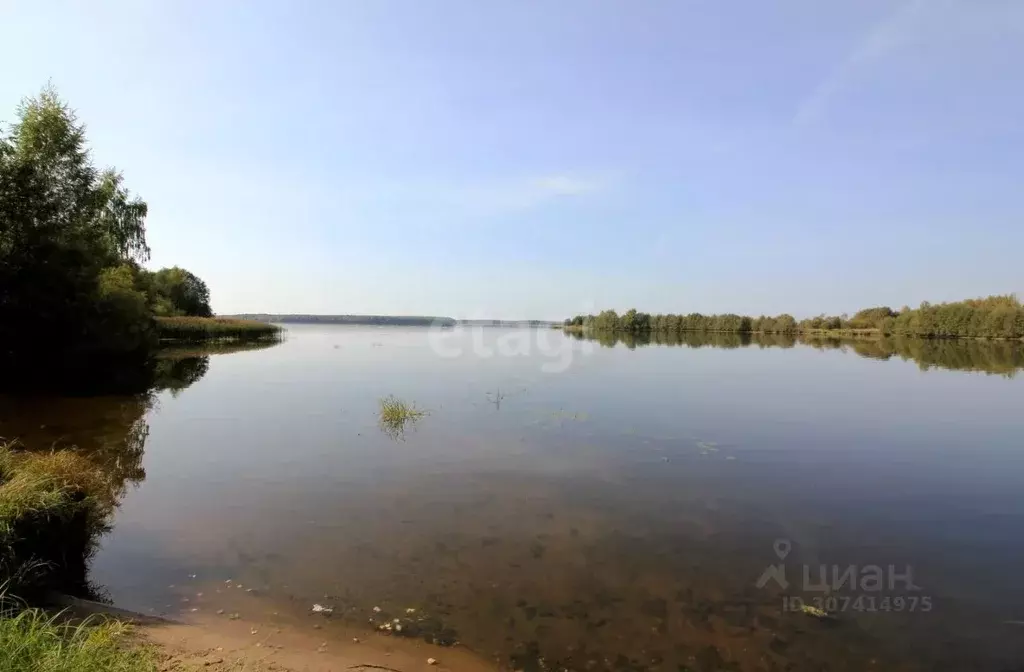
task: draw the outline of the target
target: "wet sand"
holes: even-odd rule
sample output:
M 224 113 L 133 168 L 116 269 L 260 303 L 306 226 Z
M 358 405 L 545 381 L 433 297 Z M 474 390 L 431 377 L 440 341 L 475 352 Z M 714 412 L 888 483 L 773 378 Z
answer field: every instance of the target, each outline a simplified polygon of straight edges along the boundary
M 142 625 L 138 631 L 144 640 L 157 646 L 160 652 L 162 671 L 202 669 L 218 672 L 245 670 L 249 672 L 324 672 L 340 670 L 394 670 L 400 672 L 414 672 L 420 670 L 444 670 L 452 672 L 489 672 L 499 669 L 461 648 L 445 648 L 364 632 L 333 630 L 329 635 L 270 620 L 258 621 L 228 620 L 206 616 L 179 623 Z M 434 664 L 427 663 L 430 658 L 436 659 Z
M 336 670 L 412 672 L 419 670 L 435 670 L 451 672 L 495 672 L 499 667 L 460 646 L 444 647 L 343 624 L 312 613 L 306 618 L 277 613 L 268 602 L 254 598 L 244 600 L 248 615 L 244 620 L 232 613 L 192 612 L 180 620 L 149 616 L 86 600 L 55 596 L 54 603 L 76 618 L 105 617 L 132 623 L 138 640 L 156 648 L 160 670 L 169 672 L 203 670 L 214 672 L 326 672 Z

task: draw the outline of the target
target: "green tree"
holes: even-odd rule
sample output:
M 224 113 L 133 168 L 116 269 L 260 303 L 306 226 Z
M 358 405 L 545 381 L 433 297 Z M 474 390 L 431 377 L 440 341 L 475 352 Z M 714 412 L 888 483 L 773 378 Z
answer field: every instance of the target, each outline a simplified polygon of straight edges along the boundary
M 189 316 L 208 317 L 212 315 L 210 304 L 210 294 L 207 286 L 199 277 L 184 269 L 177 267 L 170 267 L 151 273 L 144 271 L 140 273 L 139 283 L 144 287 L 154 313 L 159 316 Z
M 145 235 L 146 204 L 128 193 L 117 171 L 97 171 L 86 147 L 83 124 L 49 87 L 33 98 L 26 99 L 17 109 L 17 121 L 0 134 L 0 370 L 5 371 L 4 384 L 31 382 L 45 386 L 51 381 L 79 377 L 85 368 L 106 370 L 110 359 L 141 361 L 147 359 L 152 339 L 152 321 L 126 286 L 137 264 L 148 257 Z

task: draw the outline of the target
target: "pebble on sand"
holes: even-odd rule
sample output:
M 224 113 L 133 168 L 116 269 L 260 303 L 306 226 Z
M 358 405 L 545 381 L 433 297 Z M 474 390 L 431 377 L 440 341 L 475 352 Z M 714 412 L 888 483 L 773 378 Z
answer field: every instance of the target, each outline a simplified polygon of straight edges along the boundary
M 435 665 L 439 662 L 436 659 L 432 658 L 428 658 L 427 660 L 427 664 L 430 665 Z

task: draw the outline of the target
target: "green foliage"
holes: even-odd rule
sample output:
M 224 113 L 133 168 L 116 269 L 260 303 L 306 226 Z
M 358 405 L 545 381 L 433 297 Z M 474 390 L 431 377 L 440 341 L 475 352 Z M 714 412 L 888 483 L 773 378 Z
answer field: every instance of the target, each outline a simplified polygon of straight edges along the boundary
M 840 316 L 830 316 L 820 315 L 815 317 L 806 319 L 799 322 L 798 327 L 799 331 L 813 331 L 822 330 L 829 331 L 851 329 L 849 321 Z
M 864 309 L 859 311 L 849 320 L 848 327 L 852 329 L 860 329 L 881 328 L 889 318 L 893 318 L 897 317 L 897 313 L 887 306 Z
M 573 328 L 579 325 L 588 330 L 612 333 L 675 332 L 778 333 L 846 332 L 857 333 L 866 331 L 927 338 L 965 337 L 1010 339 L 1024 339 L 1024 308 L 1015 295 L 1010 294 L 935 305 L 925 302 L 917 309 L 904 308 L 898 313 L 887 307 L 878 307 L 861 310 L 851 318 L 821 315 L 798 322 L 788 313 L 775 317 L 761 316 L 754 318 L 732 314 L 708 315 L 693 313 L 686 315 L 649 315 L 632 309 L 621 317 L 614 311 L 604 311 L 597 315 L 579 316 L 566 321 L 566 327 Z
M 73 625 L 63 613 L 51 616 L 37 609 L 25 609 L 17 613 L 13 610 L 18 606 L 8 601 L 5 613 L 0 614 L 0 650 L 4 663 L 3 672 L 154 672 L 158 669 L 153 651 L 128 639 L 129 631 L 128 625 L 112 620 L 91 619 Z
M 1011 294 L 935 305 L 924 302 L 920 308 L 903 311 L 885 323 L 885 332 L 893 334 L 933 338 L 954 337 L 1005 338 L 1024 339 L 1024 310 L 1016 296 Z
M 758 332 L 767 333 L 789 333 L 795 331 L 797 327 L 795 319 L 789 315 L 782 315 L 775 318 L 760 317 L 754 318 L 734 314 L 712 315 L 703 315 L 695 312 L 688 315 L 664 314 L 652 315 L 631 309 L 620 317 L 614 310 L 602 311 L 599 315 L 577 316 L 566 321 L 565 326 L 572 328 L 580 327 L 596 331 L 635 333 L 656 332 L 717 332 L 740 333 Z
M 145 293 L 155 316 L 182 316 L 209 317 L 213 314 L 210 305 L 210 294 L 205 282 L 187 270 L 177 267 L 170 267 L 155 272 L 141 271 L 136 282 Z
M 134 387 L 142 379 L 157 342 L 153 314 L 210 316 L 209 291 L 199 278 L 178 267 L 151 273 L 138 266 L 150 257 L 144 231 L 148 205 L 125 189 L 121 173 L 113 169 L 99 170 L 93 165 L 85 140 L 84 126 L 52 89 L 46 88 L 36 97 L 26 99 L 17 109 L 17 121 L 0 131 L 0 371 L 4 372 L 2 384 L 16 389 L 80 387 L 84 381 L 109 380 L 112 386 Z
M 131 268 L 147 257 L 144 222 L 147 206 L 124 190 L 119 173 L 95 169 L 85 144 L 84 129 L 70 109 L 49 88 L 36 97 L 25 100 L 18 110 L 18 120 L 0 135 L 0 368 L 6 372 L 5 383 L 28 378 L 40 381 L 75 374 L 85 365 L 103 368 L 111 360 L 144 360 L 152 342 L 146 317 L 119 268 Z M 129 335 L 120 333 L 130 323 Z

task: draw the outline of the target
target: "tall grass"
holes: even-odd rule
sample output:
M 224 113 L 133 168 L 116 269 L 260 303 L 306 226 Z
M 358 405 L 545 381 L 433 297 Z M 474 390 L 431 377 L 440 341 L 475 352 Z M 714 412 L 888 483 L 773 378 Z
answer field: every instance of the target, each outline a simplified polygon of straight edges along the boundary
M 115 621 L 89 620 L 73 625 L 64 613 L 53 616 L 27 606 L 22 598 L 35 597 L 36 590 L 67 590 L 69 584 L 84 585 L 86 561 L 114 503 L 110 482 L 102 470 L 87 459 L 70 450 L 37 453 L 20 450 L 15 443 L 0 443 L 0 670 L 8 672 L 156 672 L 156 665 L 150 651 L 126 641 L 127 626 Z
M 236 341 L 238 342 L 273 341 L 280 339 L 281 327 L 264 322 L 230 318 L 170 317 L 157 317 L 156 321 L 160 340 L 166 342 Z
M 107 517 L 114 504 L 110 481 L 99 468 L 77 453 L 67 450 L 44 453 L 20 452 L 14 444 L 0 444 L 0 584 L 16 595 L 27 597 L 36 590 L 48 588 L 76 591 L 85 586 L 85 566 L 99 532 L 105 529 Z
M 0 616 L 0 656 L 3 672 L 156 672 L 157 665 L 151 648 L 130 641 L 128 625 L 115 621 L 92 619 L 76 624 L 68 622 L 65 614 L 48 615 L 36 609 L 25 609 L 17 613 L 17 605 L 7 604 L 8 608 Z

